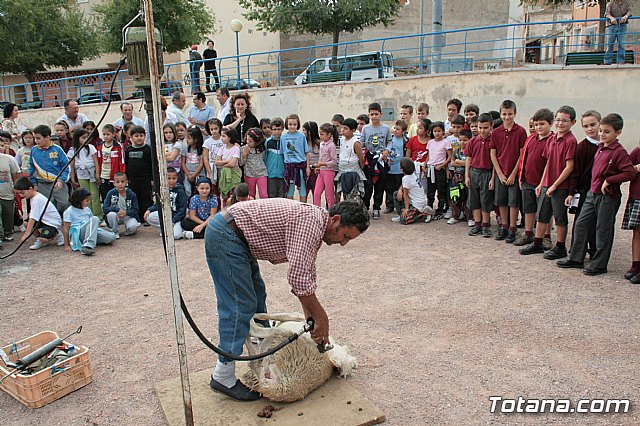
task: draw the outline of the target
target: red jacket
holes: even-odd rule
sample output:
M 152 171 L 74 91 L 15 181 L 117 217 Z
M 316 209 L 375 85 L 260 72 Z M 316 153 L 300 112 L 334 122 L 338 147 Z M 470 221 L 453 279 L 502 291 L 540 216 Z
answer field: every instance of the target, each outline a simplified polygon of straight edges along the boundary
M 124 150 L 121 145 L 114 141 L 111 150 L 111 167 L 109 180 L 112 182 L 114 181 L 114 174 L 118 172 L 126 172 L 125 168 L 124 155 Z M 101 169 L 102 167 L 103 160 L 102 155 L 102 145 L 101 143 L 97 150 L 98 162 L 99 162 Z

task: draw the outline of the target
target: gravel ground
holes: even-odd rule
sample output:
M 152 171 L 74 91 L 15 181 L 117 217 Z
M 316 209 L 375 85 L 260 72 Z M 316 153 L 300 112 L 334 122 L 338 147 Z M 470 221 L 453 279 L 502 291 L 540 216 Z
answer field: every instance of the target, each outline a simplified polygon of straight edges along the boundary
M 587 278 L 578 270 L 560 270 L 539 255 L 524 258 L 506 243 L 467 235 L 467 224 L 447 225 L 445 221 L 404 226 L 392 222 L 387 214 L 359 238 L 342 247 L 323 247 L 318 256 L 319 296 L 331 318 L 332 335 L 339 343 L 348 345 L 361 366 L 349 382 L 382 409 L 391 425 L 508 423 L 515 424 L 639 424 L 638 413 L 633 409 L 627 414 L 557 414 L 551 415 L 491 414 L 489 396 L 498 395 L 508 398 L 631 398 L 633 408 L 640 384 L 638 287 L 621 278 L 630 263 L 630 232 L 618 230 L 608 275 Z M 169 285 L 157 230 L 142 227 L 139 235 L 118 240 L 113 247 L 100 247 L 91 258 L 49 247 L 35 253 L 25 249 L 8 260 L 0 261 L 0 281 L 2 285 L 0 340 L 3 345 L 47 329 L 67 333 L 83 324 L 83 333 L 71 340 L 90 347 L 94 383 L 36 411 L 26 408 L 6 394 L 0 393 L 4 425 L 46 424 L 134 424 L 157 425 L 166 423 L 153 389 L 153 384 L 179 375 Z M 180 241 L 176 243 L 182 293 L 199 326 L 216 342 L 215 295 L 204 257 L 202 241 Z M 286 281 L 287 265 L 260 264 L 268 289 L 268 306 L 273 313 L 301 310 Z M 191 372 L 213 367 L 215 357 L 187 329 L 187 350 Z M 8 242 L 3 253 L 16 245 Z

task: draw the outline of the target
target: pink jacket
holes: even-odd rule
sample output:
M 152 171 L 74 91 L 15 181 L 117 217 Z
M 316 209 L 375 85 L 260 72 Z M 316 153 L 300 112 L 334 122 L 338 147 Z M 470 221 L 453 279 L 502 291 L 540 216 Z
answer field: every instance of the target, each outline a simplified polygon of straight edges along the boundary
M 330 170 L 337 171 L 337 154 L 335 145 L 332 139 L 330 139 L 326 142 L 322 141 L 320 145 L 319 158 L 319 163 L 326 163 L 328 166 L 322 166 L 319 170 Z

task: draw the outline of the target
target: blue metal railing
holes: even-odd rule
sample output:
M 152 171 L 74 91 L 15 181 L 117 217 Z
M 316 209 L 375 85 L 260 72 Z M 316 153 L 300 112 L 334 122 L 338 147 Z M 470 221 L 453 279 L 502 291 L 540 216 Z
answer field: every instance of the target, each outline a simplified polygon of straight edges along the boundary
M 432 74 L 444 72 L 464 72 L 482 69 L 511 69 L 528 66 L 532 63 L 553 64 L 564 67 L 567 57 L 577 52 L 604 51 L 607 43 L 597 31 L 600 19 L 584 19 L 504 24 L 442 31 L 302 47 L 221 57 L 214 60 L 220 84 L 232 90 L 260 87 L 362 79 L 407 75 Z M 32 85 L 28 83 L 0 86 L 2 100 L 15 102 L 23 109 L 60 106 L 65 98 L 76 98 L 81 103 L 105 103 L 110 95 L 114 100 L 142 98 L 142 92 L 135 88 L 133 80 L 125 69 L 116 76 L 114 71 L 35 82 L 40 102 L 25 102 Z M 211 77 L 207 87 L 204 66 L 197 74 L 191 70 L 189 61 L 165 64 L 160 89 L 162 95 L 169 96 L 176 90 L 190 91 L 213 89 L 218 83 Z M 627 31 L 626 49 L 634 50 L 634 58 L 640 55 L 640 31 Z M 368 58 L 371 67 L 362 66 L 363 58 L 354 56 L 366 52 L 381 52 L 393 56 L 393 67 L 386 67 L 383 54 Z M 114 94 L 105 93 L 113 78 L 117 79 Z M 328 58 L 319 67 L 312 65 L 320 58 Z M 338 53 L 335 58 L 331 58 L 331 51 L 336 46 Z M 590 37 L 589 43 L 585 42 L 585 36 Z

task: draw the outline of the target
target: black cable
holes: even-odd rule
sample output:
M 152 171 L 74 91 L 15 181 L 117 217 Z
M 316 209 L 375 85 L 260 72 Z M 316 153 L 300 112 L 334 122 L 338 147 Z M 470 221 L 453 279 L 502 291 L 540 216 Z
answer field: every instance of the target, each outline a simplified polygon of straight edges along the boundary
M 125 62 L 125 58 L 122 58 L 119 62 L 110 86 L 109 93 L 108 102 L 100 119 L 91 133 L 85 142 L 79 146 L 77 150 L 74 147 L 74 155 L 70 158 L 68 158 L 66 167 L 61 169 L 54 179 L 53 184 L 48 196 L 42 212 L 39 218 L 36 222 L 40 223 L 46 212 L 46 209 L 49 204 L 55 190 L 55 186 L 58 179 L 62 174 L 67 166 L 68 168 L 71 162 L 89 142 L 96 132 L 98 132 L 99 127 L 108 112 L 112 102 L 112 95 L 117 76 Z M 35 225 L 27 237 L 21 241 L 15 249 L 6 255 L 0 256 L 0 260 L 6 259 L 15 254 L 34 233 L 37 229 Z M 73 173 L 73 169 L 68 172 Z

